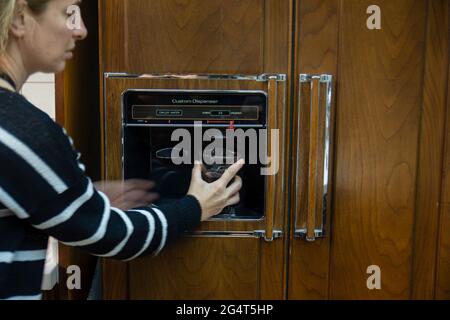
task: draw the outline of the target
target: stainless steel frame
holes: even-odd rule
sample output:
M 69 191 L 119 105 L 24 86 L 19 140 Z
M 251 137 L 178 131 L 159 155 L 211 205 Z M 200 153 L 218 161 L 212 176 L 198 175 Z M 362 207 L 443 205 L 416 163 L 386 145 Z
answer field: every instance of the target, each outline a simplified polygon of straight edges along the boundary
M 175 80 L 179 79 L 190 80 L 217 80 L 230 81 L 230 80 L 267 82 L 268 81 L 286 82 L 288 77 L 284 74 L 239 75 L 207 74 L 143 74 L 111 73 L 106 72 L 103 80 L 104 84 L 103 88 L 104 102 L 103 106 L 104 114 L 106 115 L 107 108 L 106 103 L 107 79 L 144 79 L 167 80 Z M 263 238 L 267 241 L 273 241 L 274 239 L 281 238 L 283 234 L 282 230 L 273 230 L 271 238 L 266 236 L 266 230 L 256 230 L 252 232 L 231 231 L 215 232 L 206 231 L 187 233 L 188 236 L 223 237 L 246 237 Z M 251 90 L 247 91 L 243 90 L 194 90 L 154 89 L 130 89 L 126 91 L 169 91 L 174 92 L 178 91 L 189 92 L 254 92 L 264 93 L 267 97 L 267 92 Z M 124 177 L 124 132 L 123 130 L 126 125 L 124 122 L 123 113 L 124 108 L 122 99 L 121 103 L 122 125 L 121 137 L 122 153 L 121 157 L 122 175 Z M 210 221 L 237 221 L 241 222 L 252 221 L 259 221 L 264 220 L 264 218 L 256 220 L 244 219 L 246 220 L 239 220 L 228 218 L 222 219 L 218 218 L 214 218 Z M 105 171 L 108 163 L 106 148 L 106 140 L 104 146 L 105 164 Z M 107 131 L 106 117 L 104 116 L 104 130 Z M 141 124 L 143 125 L 127 125 L 130 126 L 147 126 L 151 127 L 152 125 Z M 250 127 L 259 127 L 257 126 L 247 126 Z M 266 117 L 269 115 L 266 112 Z M 162 125 L 157 125 L 161 127 Z

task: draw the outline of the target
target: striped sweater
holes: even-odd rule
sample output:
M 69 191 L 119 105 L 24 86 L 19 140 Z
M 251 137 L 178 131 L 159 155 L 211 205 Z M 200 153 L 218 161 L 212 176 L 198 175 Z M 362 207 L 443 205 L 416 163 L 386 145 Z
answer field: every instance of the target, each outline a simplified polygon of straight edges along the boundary
M 142 207 L 127 211 L 123 211 L 111 206 L 107 197 L 95 189 L 90 179 L 85 175 L 84 167 L 79 160 L 80 155 L 74 150 L 72 142 L 63 129 L 44 113 L 35 107 L 19 94 L 10 92 L 0 88 L 0 299 L 41 299 L 41 287 L 48 237 L 52 236 L 67 245 L 81 248 L 94 255 L 122 260 L 129 260 L 146 255 L 159 253 L 167 243 L 185 231 L 195 228 L 200 222 L 201 210 L 198 201 L 191 195 L 166 205 Z

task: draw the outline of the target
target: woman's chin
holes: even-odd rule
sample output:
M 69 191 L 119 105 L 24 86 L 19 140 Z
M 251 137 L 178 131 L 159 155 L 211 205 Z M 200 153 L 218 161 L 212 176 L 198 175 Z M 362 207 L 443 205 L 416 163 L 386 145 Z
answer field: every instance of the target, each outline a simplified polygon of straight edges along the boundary
M 57 73 L 61 72 L 65 69 L 66 63 L 66 61 L 62 61 L 59 65 L 55 67 L 55 69 L 51 72 L 53 73 Z

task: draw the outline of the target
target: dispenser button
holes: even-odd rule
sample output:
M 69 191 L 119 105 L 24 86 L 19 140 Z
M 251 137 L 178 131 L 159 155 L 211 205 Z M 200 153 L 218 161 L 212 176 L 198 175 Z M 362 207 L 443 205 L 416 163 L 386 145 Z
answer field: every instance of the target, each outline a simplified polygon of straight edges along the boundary
M 215 111 L 211 111 L 211 115 L 214 116 L 230 116 L 230 111 L 226 110 L 213 110 Z
M 180 117 L 183 115 L 183 111 L 181 110 L 157 110 L 157 116 L 162 117 Z

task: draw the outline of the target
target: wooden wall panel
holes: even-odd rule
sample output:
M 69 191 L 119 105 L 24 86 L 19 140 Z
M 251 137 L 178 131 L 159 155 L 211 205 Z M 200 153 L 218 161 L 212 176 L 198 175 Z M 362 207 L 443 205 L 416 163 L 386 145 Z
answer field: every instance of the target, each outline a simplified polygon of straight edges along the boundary
M 183 240 L 165 249 L 158 258 L 143 258 L 130 263 L 130 299 L 182 299 L 186 300 L 225 299 L 231 300 L 240 299 L 257 299 L 258 295 L 260 242 L 254 239 L 232 238 L 184 238 Z
M 263 68 L 259 71 L 263 73 L 280 73 L 289 74 L 291 69 L 292 55 L 292 43 L 291 36 L 293 20 L 293 4 L 291 0 L 264 0 L 264 38 L 262 39 L 263 43 Z M 289 101 L 290 96 L 287 92 L 287 101 Z M 286 103 L 287 108 L 291 105 Z M 288 76 L 288 82 L 291 80 Z
M 287 281 L 285 260 L 286 252 L 285 244 L 283 240 L 287 240 L 283 238 L 284 239 L 279 239 L 272 242 L 267 242 L 261 239 L 261 249 L 259 278 L 260 284 L 259 282 L 260 289 L 258 295 L 258 299 L 267 300 L 280 300 L 286 298 Z M 280 257 L 283 257 L 283 261 L 279 261 Z
M 229 73 L 256 74 L 264 72 L 288 72 L 290 38 L 291 0 L 208 0 L 184 0 L 180 1 L 166 0 L 99 0 L 101 37 L 100 51 L 102 70 L 106 72 L 138 72 L 149 73 L 153 72 L 202 73 Z
M 410 297 L 411 286 L 410 282 L 413 246 L 413 231 L 418 149 L 425 60 L 424 50 L 427 8 L 427 0 L 394 0 L 377 1 L 382 10 L 383 24 L 382 30 L 375 31 L 366 29 L 366 10 L 372 1 L 356 1 L 341 1 L 340 14 L 340 25 L 338 115 L 336 151 L 335 194 L 330 282 L 330 298 L 337 299 L 353 298 L 364 299 L 406 299 Z M 369 275 L 365 272 L 370 265 L 379 265 L 382 273 L 382 290 L 368 290 L 366 282 Z
M 295 81 L 294 116 L 295 122 L 301 110 L 298 110 L 299 103 L 298 99 L 299 85 L 298 80 L 301 73 L 319 74 L 326 73 L 336 77 L 337 73 L 339 14 L 338 16 L 339 4 L 337 0 L 324 0 L 320 1 L 314 0 L 297 0 L 296 4 L 297 24 L 295 28 L 296 32 L 295 71 L 292 81 Z M 326 230 L 326 237 L 315 242 L 306 242 L 302 240 L 291 238 L 292 251 L 290 256 L 289 283 L 289 299 L 328 299 L 329 267 L 330 233 L 331 217 L 327 217 Z M 292 205 L 291 210 L 291 225 L 295 220 L 296 213 Z M 294 121 L 293 133 L 295 138 L 300 128 Z M 302 145 L 297 147 L 300 155 L 308 151 Z M 297 158 L 297 153 L 293 151 L 291 160 L 295 165 Z M 296 184 L 306 180 L 297 181 L 294 177 L 292 181 L 292 190 Z M 292 197 L 296 197 L 296 192 L 292 192 Z M 293 172 L 300 169 L 294 166 Z M 335 108 L 335 100 L 332 107 Z
M 102 259 L 102 299 L 107 300 L 122 300 L 129 299 L 130 295 L 128 283 L 128 264 L 124 262 L 116 261 L 109 259 Z
M 449 68 L 447 89 L 447 109 L 445 135 L 445 144 L 444 161 L 442 173 L 442 186 L 441 207 L 439 228 L 439 238 L 437 252 L 436 288 L 435 297 L 437 299 L 450 299 L 450 243 L 450 210 L 450 68 Z M 447 16 L 450 16 L 450 12 L 447 12 Z M 450 42 L 450 37 L 448 39 Z
M 423 86 L 424 98 L 422 113 L 420 138 L 419 143 L 420 145 L 416 197 L 413 264 L 412 285 L 411 299 L 433 299 L 435 295 L 436 256 L 438 241 L 438 226 L 439 220 L 442 172 L 444 142 L 444 132 L 446 109 L 448 67 L 449 61 L 449 2 L 445 0 L 429 0 L 428 5 L 428 18 L 425 71 L 425 78 Z
M 114 61 L 106 55 L 105 71 L 126 71 L 132 73 L 233 73 L 237 72 L 253 74 L 261 72 L 263 68 L 264 24 L 264 0 L 225 0 L 189 0 L 178 1 L 156 0 L 120 0 L 121 11 L 113 5 L 106 5 L 110 9 L 105 11 L 105 27 L 118 32 L 111 32 L 105 39 L 106 51 L 114 52 Z
M 103 72 L 117 72 L 125 70 L 125 59 L 128 59 L 127 42 L 126 31 L 124 23 L 127 12 L 126 11 L 126 1 L 122 0 L 99 0 L 99 19 L 100 41 L 99 51 L 100 61 L 100 78 L 103 79 Z

